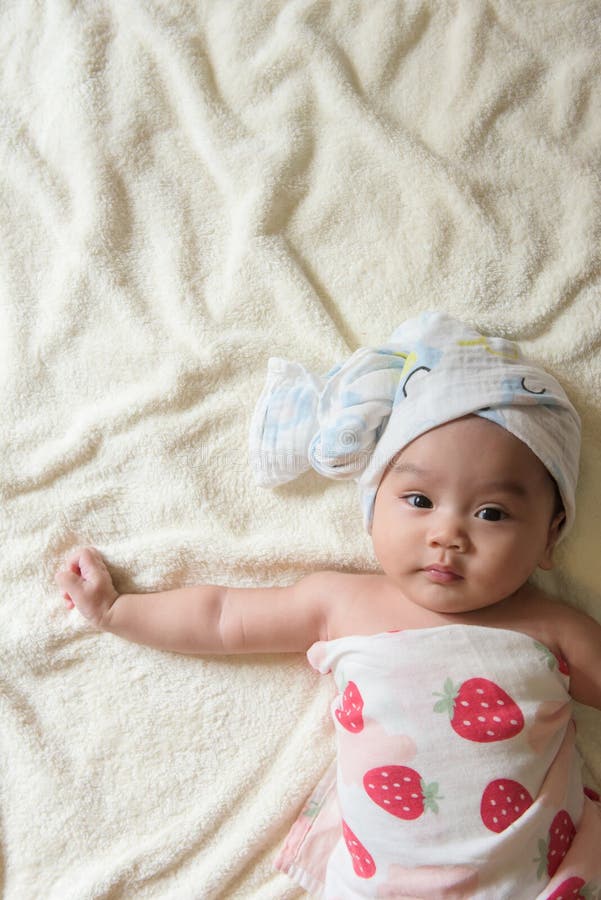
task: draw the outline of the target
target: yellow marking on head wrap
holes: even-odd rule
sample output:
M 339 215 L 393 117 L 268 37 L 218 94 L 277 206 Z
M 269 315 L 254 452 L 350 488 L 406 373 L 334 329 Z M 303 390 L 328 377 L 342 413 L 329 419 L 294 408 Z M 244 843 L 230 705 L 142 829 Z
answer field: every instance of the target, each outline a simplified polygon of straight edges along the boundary
M 405 364 L 401 373 L 401 378 L 414 366 L 417 361 L 417 355 L 413 350 L 410 353 L 406 355 Z
M 486 336 L 482 336 L 477 339 L 461 341 L 458 342 L 460 346 L 484 346 L 487 352 L 491 353 L 493 355 L 508 359 L 518 359 L 519 353 L 517 347 L 513 348 L 510 352 L 495 350 L 489 345 Z

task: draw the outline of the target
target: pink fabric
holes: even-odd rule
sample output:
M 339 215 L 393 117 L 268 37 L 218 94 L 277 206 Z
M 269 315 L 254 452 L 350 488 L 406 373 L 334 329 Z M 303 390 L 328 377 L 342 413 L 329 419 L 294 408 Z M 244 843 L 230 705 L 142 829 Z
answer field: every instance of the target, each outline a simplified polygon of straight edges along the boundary
M 338 740 L 338 762 L 324 776 L 291 831 L 275 865 L 317 898 L 450 898 L 544 900 L 585 897 L 584 889 L 597 890 L 601 885 L 601 805 L 583 792 L 565 665 L 541 645 L 519 632 L 471 626 L 449 626 L 367 637 L 352 637 L 314 645 L 307 656 L 320 673 L 332 671 L 340 691 L 331 709 Z M 509 714 L 494 726 L 484 720 L 478 733 L 471 731 L 477 718 L 459 707 L 466 697 L 458 691 L 450 716 L 444 712 L 443 686 L 447 678 L 479 691 L 491 684 L 514 705 L 500 706 Z M 403 793 L 401 775 L 408 784 L 408 794 Z M 511 792 L 511 804 L 501 802 Z M 481 692 L 484 707 L 490 698 Z

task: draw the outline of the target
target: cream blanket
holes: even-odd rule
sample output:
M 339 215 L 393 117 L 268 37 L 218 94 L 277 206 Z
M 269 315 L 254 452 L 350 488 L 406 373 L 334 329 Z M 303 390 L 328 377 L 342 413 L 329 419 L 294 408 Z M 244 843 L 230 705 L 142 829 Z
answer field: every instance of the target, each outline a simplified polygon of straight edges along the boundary
M 0 8 L 0 309 L 2 600 L 0 607 L 1 889 L 6 900 L 111 898 L 288 900 L 300 894 L 272 865 L 273 857 L 305 796 L 328 766 L 334 747 L 327 711 L 330 689 L 299 656 L 201 660 L 161 653 L 94 631 L 62 605 L 52 579 L 60 560 L 75 544 L 93 542 L 104 554 L 121 589 L 150 590 L 205 580 L 239 585 L 287 582 L 315 568 L 374 569 L 353 484 L 323 484 L 313 475 L 271 493 L 253 486 L 246 451 L 249 421 L 270 354 L 300 360 L 313 371 L 391 333 L 400 321 L 426 308 L 443 309 L 483 330 L 511 337 L 559 378 L 584 418 L 584 447 L 577 522 L 546 585 L 569 601 L 601 617 L 598 544 L 601 471 L 599 251 L 601 110 L 600 3 L 424 2 L 321 0 L 80 0 L 6 0 Z M 579 710 L 578 740 L 598 786 L 601 781 L 600 714 Z

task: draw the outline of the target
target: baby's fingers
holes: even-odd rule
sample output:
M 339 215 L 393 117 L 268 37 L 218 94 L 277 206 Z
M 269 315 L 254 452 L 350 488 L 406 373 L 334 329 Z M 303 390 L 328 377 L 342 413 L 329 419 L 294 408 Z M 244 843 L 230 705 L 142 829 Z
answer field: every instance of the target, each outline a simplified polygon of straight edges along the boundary
M 81 547 L 73 551 L 66 559 L 66 564 L 69 570 L 77 575 L 82 577 L 84 581 L 92 581 L 97 576 L 101 574 L 104 568 L 104 564 L 102 558 L 96 549 L 92 547 Z
M 80 591 L 82 578 L 72 571 L 63 571 L 58 572 L 55 576 L 55 580 L 56 582 L 63 592 L 64 597 L 72 602 L 71 594 Z
M 79 571 L 84 580 L 96 583 L 106 575 L 108 575 L 104 561 L 100 553 L 94 547 L 86 547 L 80 550 L 78 561 L 78 565 Z

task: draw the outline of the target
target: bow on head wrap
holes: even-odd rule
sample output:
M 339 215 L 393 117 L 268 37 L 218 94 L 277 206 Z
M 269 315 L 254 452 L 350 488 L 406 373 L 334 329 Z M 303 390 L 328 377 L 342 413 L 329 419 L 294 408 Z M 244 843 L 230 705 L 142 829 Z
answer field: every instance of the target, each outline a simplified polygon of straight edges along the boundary
M 556 481 L 567 515 L 562 537 L 573 524 L 580 449 L 580 419 L 558 381 L 524 356 L 516 344 L 503 338 L 484 336 L 445 313 L 427 312 L 402 324 L 382 347 L 358 349 L 349 359 L 321 377 L 310 373 L 302 365 L 279 358 L 269 359 L 267 379 L 252 419 L 250 438 L 251 464 L 258 484 L 269 488 L 290 481 L 311 467 L 321 474 L 334 479 L 354 479 L 358 482 L 365 525 L 370 532 L 375 495 L 381 478 L 399 450 L 430 429 L 469 414 L 477 414 L 507 429 L 534 452 Z

